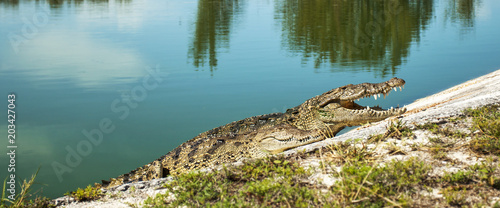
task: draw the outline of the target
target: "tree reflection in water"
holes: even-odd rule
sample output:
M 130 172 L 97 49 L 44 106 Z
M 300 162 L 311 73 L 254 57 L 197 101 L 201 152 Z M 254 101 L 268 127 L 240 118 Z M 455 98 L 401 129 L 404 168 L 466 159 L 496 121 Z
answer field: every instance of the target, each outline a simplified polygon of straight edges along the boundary
M 393 74 L 409 54 L 409 49 L 413 41 L 418 42 L 421 34 L 426 28 L 430 21 L 433 11 L 433 1 L 385 0 L 366 1 L 362 0 L 323 0 L 319 1 L 299 0 L 291 1 L 284 0 L 276 2 L 276 19 L 280 21 L 283 28 L 282 41 L 283 47 L 295 54 L 302 54 L 304 64 L 312 59 L 316 68 L 327 62 L 333 65 L 342 65 L 344 69 L 350 66 L 357 68 L 361 67 L 366 70 L 375 70 L 383 76 L 389 73 Z M 339 68 L 334 66 L 333 70 Z

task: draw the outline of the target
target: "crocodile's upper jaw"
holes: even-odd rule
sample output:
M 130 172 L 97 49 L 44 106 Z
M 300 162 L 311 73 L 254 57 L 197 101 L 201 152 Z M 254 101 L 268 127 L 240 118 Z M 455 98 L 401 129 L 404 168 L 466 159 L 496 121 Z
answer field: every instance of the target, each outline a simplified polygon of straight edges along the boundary
M 385 82 L 379 83 L 364 83 L 355 85 L 351 84 L 331 90 L 319 96 L 315 97 L 319 102 L 319 107 L 323 107 L 330 103 L 341 101 L 352 101 L 367 97 L 375 96 L 380 97 L 381 93 L 385 96 L 389 94 L 393 89 L 395 90 L 398 88 L 402 89 L 406 82 L 402 79 L 395 77 Z

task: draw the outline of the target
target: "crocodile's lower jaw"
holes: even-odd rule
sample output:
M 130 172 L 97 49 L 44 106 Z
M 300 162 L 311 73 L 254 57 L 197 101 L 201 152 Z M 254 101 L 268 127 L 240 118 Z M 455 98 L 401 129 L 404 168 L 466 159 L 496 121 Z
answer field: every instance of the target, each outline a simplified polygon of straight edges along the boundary
M 260 145 L 264 151 L 271 154 L 275 154 L 280 153 L 289 149 L 305 145 L 319 141 L 320 141 L 326 138 L 322 135 L 309 135 L 301 137 L 292 136 L 287 139 L 283 140 L 279 140 L 274 138 L 269 138 L 264 140 L 260 142 Z

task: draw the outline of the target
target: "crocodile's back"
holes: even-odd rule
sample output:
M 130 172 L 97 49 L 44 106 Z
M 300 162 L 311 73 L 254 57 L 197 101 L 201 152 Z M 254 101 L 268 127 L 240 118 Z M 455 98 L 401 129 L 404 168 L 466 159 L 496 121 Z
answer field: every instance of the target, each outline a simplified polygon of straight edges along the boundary
M 282 113 L 270 114 L 252 117 L 230 123 L 226 125 L 207 131 L 184 143 L 161 158 L 162 164 L 170 172 L 167 174 L 176 174 L 195 169 L 205 168 L 224 164 L 234 162 L 254 154 L 252 150 L 253 146 L 250 145 L 255 137 L 258 129 L 270 128 L 276 125 L 280 120 Z
M 271 114 L 256 116 L 233 122 L 202 133 L 190 140 L 182 144 L 165 155 L 150 163 L 134 170 L 127 174 L 122 175 L 110 181 L 103 181 L 103 185 L 114 186 L 129 182 L 140 181 L 144 181 L 174 175 L 196 169 L 201 169 L 220 165 L 235 162 L 245 157 L 256 154 L 253 151 L 252 141 L 259 130 L 274 127 L 277 123 L 281 122 L 283 113 L 275 113 Z

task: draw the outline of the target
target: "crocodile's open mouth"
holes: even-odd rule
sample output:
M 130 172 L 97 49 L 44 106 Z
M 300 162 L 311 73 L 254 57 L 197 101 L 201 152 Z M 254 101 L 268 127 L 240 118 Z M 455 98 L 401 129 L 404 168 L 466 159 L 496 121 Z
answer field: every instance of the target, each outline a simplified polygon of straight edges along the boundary
M 384 109 L 377 105 L 372 107 L 368 106 L 363 106 L 356 103 L 352 100 L 340 100 L 340 106 L 347 109 L 354 110 L 364 110 L 385 111 L 395 111 L 404 109 L 404 107 L 399 109 L 399 105 L 396 107 L 392 107 L 388 109 Z M 364 96 L 356 99 L 356 101 L 358 101 L 362 99 L 372 97 L 376 100 L 383 96 L 385 100 L 385 98 L 390 94 L 392 90 L 388 90 L 381 93 L 376 93 Z M 403 91 L 404 87 L 404 85 L 400 86 L 394 87 L 392 89 L 397 92 L 398 87 L 399 91 Z
M 361 114 L 362 113 L 368 113 L 373 115 L 382 116 L 388 116 L 401 114 L 406 112 L 406 108 L 397 106 L 384 109 L 378 105 L 374 106 L 363 106 L 354 102 L 362 99 L 372 97 L 376 100 L 381 97 L 386 98 L 392 90 L 397 91 L 402 91 L 404 88 L 404 81 L 393 85 L 385 85 L 382 87 L 376 88 L 369 90 L 365 90 L 364 92 L 355 94 L 344 99 L 334 99 L 327 102 L 322 105 L 324 109 L 341 107 L 355 113 Z

